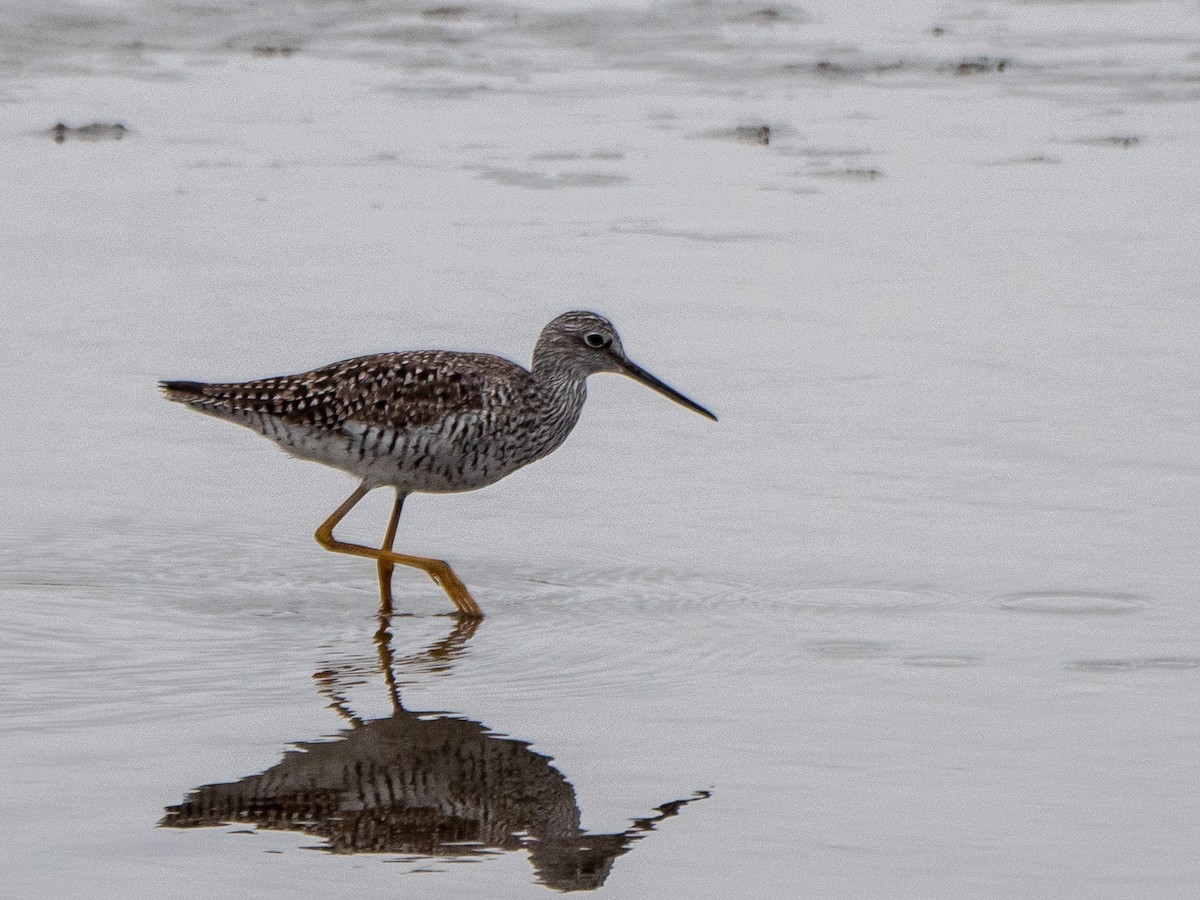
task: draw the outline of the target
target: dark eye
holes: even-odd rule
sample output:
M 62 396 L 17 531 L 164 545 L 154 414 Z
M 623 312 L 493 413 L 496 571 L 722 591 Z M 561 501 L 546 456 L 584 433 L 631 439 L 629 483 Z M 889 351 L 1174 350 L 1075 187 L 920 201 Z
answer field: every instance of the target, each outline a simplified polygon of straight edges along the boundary
M 599 333 L 589 333 L 584 337 L 584 341 L 589 348 L 598 349 L 607 346 L 611 341 Z

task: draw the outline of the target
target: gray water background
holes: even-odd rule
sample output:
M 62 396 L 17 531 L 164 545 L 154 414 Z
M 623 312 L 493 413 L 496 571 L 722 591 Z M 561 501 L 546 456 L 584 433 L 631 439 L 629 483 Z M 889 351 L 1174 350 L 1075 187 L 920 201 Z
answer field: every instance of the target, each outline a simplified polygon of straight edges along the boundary
M 573 783 L 585 828 L 617 833 L 664 801 L 712 790 L 618 858 L 602 892 L 615 897 L 1192 897 L 1200 872 L 1200 469 L 1196 462 L 1200 280 L 1200 18 L 1191 2 L 988 2 L 778 5 L 730 3 L 439 7 L 400 3 L 6 4 L 0 11 L 0 139 L 5 167 L 0 485 L 0 806 L 5 812 L 5 897 L 544 896 L 522 852 L 456 860 L 319 853 L 303 834 L 157 828 L 157 819 L 191 789 L 269 769 L 292 743 L 330 736 L 343 726 L 311 676 L 340 667 L 362 673 L 350 699 L 364 718 L 388 713 L 375 655 L 375 583 L 368 563 L 321 552 L 310 533 L 354 486 L 343 475 L 287 459 L 261 439 L 163 402 L 156 378 L 240 379 L 300 370 L 358 353 L 428 346 L 491 350 L 526 363 L 539 327 L 564 308 L 595 308 L 614 319 L 633 358 L 721 415 L 715 426 L 620 378 L 594 377 L 581 425 L 557 454 L 483 492 L 410 501 L 398 544 L 451 561 L 489 615 L 450 665 L 400 667 L 405 706 L 454 713 L 530 743 Z M 444 597 L 418 573 L 397 573 L 396 655 L 413 659 L 452 630 Z M 51 140 L 47 128 L 121 121 L 122 140 Z M 356 511 L 349 533 L 377 541 L 388 510 L 381 495 Z

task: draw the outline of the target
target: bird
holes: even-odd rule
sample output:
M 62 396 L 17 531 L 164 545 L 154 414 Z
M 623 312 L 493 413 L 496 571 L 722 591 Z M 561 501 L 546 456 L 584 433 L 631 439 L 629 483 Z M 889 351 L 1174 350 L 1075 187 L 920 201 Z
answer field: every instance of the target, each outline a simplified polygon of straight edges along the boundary
M 529 369 L 498 355 L 442 350 L 387 352 L 351 358 L 302 373 L 236 383 L 163 380 L 158 383 L 167 398 L 199 412 L 244 426 L 271 440 L 291 456 L 321 463 L 357 477 L 359 486 L 316 530 L 315 539 L 324 549 L 376 560 L 383 607 L 392 608 L 391 579 L 396 564 L 420 569 L 442 588 L 463 618 L 482 618 L 482 610 L 446 561 L 394 552 L 393 548 L 404 501 L 412 493 L 457 493 L 483 488 L 558 449 L 576 424 L 586 397 L 587 377 L 600 373 L 620 373 L 714 422 L 717 416 L 631 361 L 612 322 L 595 312 L 576 310 L 558 315 L 539 332 Z M 371 490 L 388 487 L 396 491 L 391 513 L 380 548 L 342 541 L 334 536 L 334 528 Z

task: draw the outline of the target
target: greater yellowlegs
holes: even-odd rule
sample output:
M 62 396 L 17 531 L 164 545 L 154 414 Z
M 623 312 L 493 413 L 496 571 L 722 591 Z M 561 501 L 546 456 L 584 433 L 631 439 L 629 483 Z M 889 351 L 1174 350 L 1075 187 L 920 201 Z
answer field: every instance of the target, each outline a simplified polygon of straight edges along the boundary
M 316 541 L 329 550 L 376 559 L 384 605 L 391 606 L 391 575 L 396 564 L 420 568 L 443 588 L 463 616 L 481 617 L 481 610 L 447 562 L 392 552 L 403 501 L 409 493 L 457 493 L 487 486 L 558 448 L 577 422 L 586 396 L 586 377 L 599 372 L 622 373 L 715 422 L 714 415 L 629 360 L 612 323 L 592 312 L 574 311 L 559 315 L 542 330 L 535 347 L 530 370 L 495 355 L 448 351 L 420 351 L 377 354 L 350 359 L 300 374 L 239 383 L 160 382 L 168 398 L 201 412 L 251 428 L 297 457 L 322 463 L 357 476 L 362 483 L 316 531 Z M 332 529 L 372 488 L 393 486 L 396 497 L 381 549 L 335 539 Z

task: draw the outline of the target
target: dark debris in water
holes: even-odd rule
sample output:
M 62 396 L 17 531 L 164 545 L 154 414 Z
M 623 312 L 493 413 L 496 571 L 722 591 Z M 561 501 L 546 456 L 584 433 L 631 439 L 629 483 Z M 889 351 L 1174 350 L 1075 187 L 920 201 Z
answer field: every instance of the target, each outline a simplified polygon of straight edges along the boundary
M 755 123 L 726 128 L 716 129 L 702 133 L 701 137 L 725 140 L 731 140 L 759 146 L 769 146 L 774 132 L 771 126 L 765 123 Z
M 298 48 L 288 45 L 255 45 L 250 48 L 251 55 L 261 58 L 289 57 L 296 53 Z
M 1139 145 L 1143 139 L 1135 135 L 1109 135 L 1107 136 L 1097 137 L 1081 139 L 1078 143 L 1089 146 L 1112 147 L 1117 147 L 1123 149 L 1127 149 Z
M 874 181 L 883 177 L 883 172 L 875 168 L 847 168 L 843 169 L 835 169 L 813 172 L 815 176 L 819 177 L 851 181 Z
M 1059 164 L 1063 161 L 1059 158 L 1042 153 L 1034 153 L 1030 154 L 1014 156 L 994 161 L 991 165 L 1017 165 L 1040 164 Z
M 764 25 L 771 25 L 783 22 L 797 22 L 804 21 L 804 16 L 793 10 L 771 5 L 757 8 L 740 17 L 740 21 L 753 22 Z
M 951 63 L 938 67 L 939 72 L 952 74 L 960 76 L 991 73 L 1003 73 L 1010 67 L 1011 61 L 1007 58 L 996 58 L 983 56 L 960 60 L 956 63 Z
M 796 63 L 785 65 L 783 70 L 792 74 L 813 74 L 827 78 L 851 78 L 898 73 L 904 71 L 928 71 L 930 64 L 899 59 L 879 61 L 843 61 L 828 59 L 819 59 L 812 63 Z M 933 67 L 938 74 L 950 74 L 960 76 L 993 73 L 1003 73 L 1012 66 L 1010 58 L 978 56 L 942 63 Z M 933 34 L 945 34 L 943 30 L 934 29 Z
M 46 132 L 57 143 L 63 143 L 69 140 L 89 141 L 94 142 L 108 140 L 120 140 L 132 132 L 127 126 L 119 122 L 113 123 L 95 122 L 80 126 L 70 126 L 60 121 Z
M 445 20 L 455 20 L 460 19 L 468 13 L 469 7 L 458 5 L 443 5 L 427 8 L 421 11 L 421 15 L 426 18 Z
M 798 64 L 792 64 L 785 66 L 785 71 L 793 73 L 811 72 L 824 77 L 859 77 L 869 75 L 887 74 L 899 71 L 906 67 L 905 61 L 900 60 L 870 63 L 846 63 L 823 59 L 810 65 Z
M 769 145 L 771 136 L 771 129 L 769 125 L 765 124 L 758 124 L 760 125 L 738 126 L 735 130 L 735 134 L 738 139 L 748 143 L 752 143 L 763 146 Z

